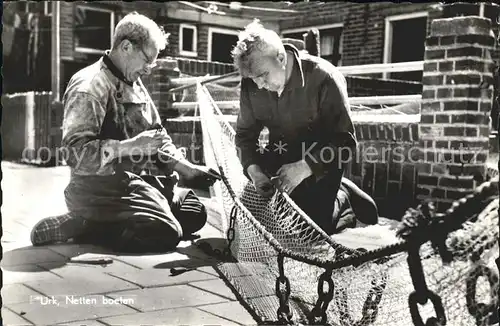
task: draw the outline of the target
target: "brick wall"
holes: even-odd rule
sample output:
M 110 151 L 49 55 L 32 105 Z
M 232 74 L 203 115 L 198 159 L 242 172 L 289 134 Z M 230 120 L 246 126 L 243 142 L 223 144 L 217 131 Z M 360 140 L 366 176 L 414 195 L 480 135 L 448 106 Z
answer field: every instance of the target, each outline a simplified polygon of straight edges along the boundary
M 169 57 L 183 57 L 187 59 L 203 60 L 203 61 L 208 59 L 208 50 L 209 28 L 214 27 L 221 28 L 229 30 L 238 31 L 236 28 L 202 24 L 196 22 L 182 21 L 175 19 L 163 18 L 158 22 L 165 30 L 165 31 L 170 33 L 169 39 L 169 43 L 163 55 Z M 180 55 L 179 49 L 180 25 L 182 23 L 191 25 L 196 27 L 197 45 L 197 55 L 192 57 L 187 57 Z
M 419 200 L 434 200 L 439 211 L 447 209 L 452 201 L 464 196 L 469 193 L 485 179 L 486 168 L 485 164 L 488 158 L 490 129 L 488 125 L 493 96 L 493 73 L 494 65 L 490 53 L 495 44 L 490 20 L 474 17 L 458 17 L 435 20 L 432 24 L 430 37 L 427 39 L 424 68 L 421 122 L 419 126 L 422 162 L 419 173 Z
M 164 4 L 149 1 L 129 2 L 106 1 L 86 2 L 66 2 L 62 1 L 60 4 L 61 18 L 60 22 L 61 34 L 61 57 L 71 58 L 77 61 L 90 62 L 95 59 L 96 55 L 81 53 L 74 51 L 74 25 L 75 17 L 74 13 L 75 7 L 79 4 L 87 6 L 92 6 L 99 8 L 112 9 L 115 13 L 115 23 L 117 23 L 120 18 L 130 12 L 136 11 L 153 19 L 157 18 L 158 12 Z
M 302 16 L 296 19 L 284 20 L 280 25 L 281 30 L 296 28 L 331 24 L 336 23 L 343 23 L 344 30 L 343 37 L 342 65 L 346 66 L 351 65 L 357 65 L 375 63 L 381 63 L 383 60 L 385 19 L 388 16 L 413 13 L 423 11 L 429 11 L 428 27 L 431 21 L 440 16 L 440 12 L 431 10 L 431 6 L 435 3 L 404 3 L 398 4 L 387 2 L 359 3 L 351 2 L 327 2 L 321 6 L 315 6 L 313 10 Z M 308 7 L 307 2 L 299 6 Z
M 354 182 L 374 199 L 378 206 L 380 215 L 392 219 L 400 219 L 406 209 L 411 206 L 415 206 L 417 178 L 417 167 L 415 162 L 418 158 L 417 146 L 419 137 L 417 124 L 409 123 L 391 123 L 376 122 L 372 123 L 355 123 L 356 134 L 359 145 L 357 155 L 352 161 L 346 172 L 345 176 Z

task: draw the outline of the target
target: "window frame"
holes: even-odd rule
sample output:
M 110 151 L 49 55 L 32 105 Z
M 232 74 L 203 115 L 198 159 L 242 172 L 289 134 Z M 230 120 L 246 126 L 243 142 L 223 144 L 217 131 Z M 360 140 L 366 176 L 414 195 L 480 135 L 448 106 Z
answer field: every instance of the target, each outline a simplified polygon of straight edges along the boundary
M 190 24 L 181 23 L 179 26 L 179 54 L 183 56 L 193 57 L 197 57 L 198 56 L 197 47 L 197 26 Z M 183 29 L 189 29 L 193 30 L 193 34 L 192 45 L 193 51 L 187 51 L 183 50 Z
M 49 8 L 51 8 L 52 2 L 53 1 L 44 1 L 44 7 L 43 11 L 45 16 L 52 16 L 52 10 L 49 14 Z
M 333 24 L 319 25 L 304 27 L 285 29 L 280 32 L 280 37 L 282 38 L 287 37 L 283 34 L 287 34 L 303 32 L 305 33 L 312 29 L 316 29 L 318 30 L 320 35 L 320 40 L 321 38 L 321 30 L 325 30 L 337 28 L 342 28 L 342 32 L 340 36 L 339 45 L 339 50 L 340 58 L 337 64 L 337 66 L 342 66 L 342 57 L 344 37 L 344 24 L 342 23 L 335 23 Z
M 234 30 L 216 27 L 209 27 L 208 32 L 208 39 L 207 44 L 208 42 L 207 55 L 207 61 L 213 62 L 212 61 L 212 45 L 213 33 L 223 34 L 230 35 L 234 35 L 239 36 L 239 32 L 238 30 Z
M 391 63 L 392 60 L 391 55 L 392 51 L 393 31 L 393 22 L 395 21 L 408 20 L 416 18 L 420 18 L 425 17 L 427 18 L 427 25 L 428 23 L 429 15 L 429 11 L 421 11 L 412 13 L 396 15 L 386 16 L 385 19 L 384 40 L 384 44 L 383 63 L 386 64 Z M 383 72 L 383 79 L 387 79 L 390 73 L 387 72 Z
M 91 10 L 96 11 L 105 12 L 110 14 L 110 36 L 111 44 L 108 46 L 111 47 L 114 33 L 116 13 L 113 11 L 115 10 L 98 7 L 95 7 L 87 5 L 82 5 L 78 4 L 74 6 L 76 11 L 79 8 L 83 8 L 87 10 Z M 75 45 L 74 50 L 74 51 L 79 53 L 96 54 L 104 54 L 105 50 L 101 50 L 97 49 L 78 46 Z

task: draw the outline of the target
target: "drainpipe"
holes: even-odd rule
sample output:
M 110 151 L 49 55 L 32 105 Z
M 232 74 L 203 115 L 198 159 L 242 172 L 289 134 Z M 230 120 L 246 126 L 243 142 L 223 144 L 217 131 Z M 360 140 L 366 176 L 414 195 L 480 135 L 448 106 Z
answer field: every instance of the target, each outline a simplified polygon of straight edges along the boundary
M 52 73 L 51 77 L 52 87 L 51 85 L 52 93 L 52 100 L 51 102 L 60 100 L 60 80 L 61 76 L 60 67 L 60 1 L 51 1 L 52 8 L 51 49 L 51 69 Z

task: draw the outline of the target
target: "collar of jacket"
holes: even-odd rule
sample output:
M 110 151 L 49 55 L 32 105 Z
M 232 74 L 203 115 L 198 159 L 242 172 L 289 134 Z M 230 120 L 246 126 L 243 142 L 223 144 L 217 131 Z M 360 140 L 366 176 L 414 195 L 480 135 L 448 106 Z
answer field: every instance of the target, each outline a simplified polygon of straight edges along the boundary
M 284 46 L 285 50 L 291 51 L 293 53 L 295 61 L 294 66 L 291 77 L 288 83 L 289 83 L 289 88 L 292 89 L 302 87 L 306 86 L 305 85 L 304 75 L 303 71 L 302 62 L 299 51 L 294 45 L 288 43 L 284 43 Z
M 103 62 L 113 75 L 120 80 L 130 86 L 133 86 L 133 82 L 130 82 L 118 68 L 111 60 L 109 57 L 110 50 L 107 50 L 102 58 Z

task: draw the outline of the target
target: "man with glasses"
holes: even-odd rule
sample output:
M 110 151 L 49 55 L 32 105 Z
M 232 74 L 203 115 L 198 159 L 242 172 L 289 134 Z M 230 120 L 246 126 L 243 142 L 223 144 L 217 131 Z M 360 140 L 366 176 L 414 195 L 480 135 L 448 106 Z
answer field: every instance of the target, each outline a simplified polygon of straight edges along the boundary
M 299 51 L 292 44 L 284 44 L 277 33 L 262 26 L 258 21 L 254 21 L 241 32 L 237 43 L 232 52 L 234 63 L 242 76 L 240 100 L 240 110 L 237 121 L 235 140 L 244 174 L 252 181 L 257 192 L 264 197 L 271 197 L 275 192 L 275 185 L 288 193 L 298 206 L 329 234 L 338 232 L 345 228 L 357 226 L 357 218 L 364 224 L 376 224 L 378 220 L 377 208 L 372 198 L 343 176 L 344 166 L 355 154 L 357 142 L 350 114 L 346 80 L 339 70 L 326 60 Z M 269 146 L 263 150 L 258 148 L 258 139 L 263 127 L 269 128 Z
M 160 116 L 140 78 L 150 74 L 155 65 L 159 52 L 165 48 L 168 36 L 153 20 L 133 12 L 124 17 L 116 26 L 111 50 L 107 50 L 101 59 L 76 73 L 71 79 L 63 96 L 64 114 L 62 143 L 67 162 L 71 169 L 71 179 L 65 191 L 65 198 L 70 213 L 43 219 L 33 228 L 31 239 L 34 246 L 70 240 L 103 245 L 119 251 L 166 251 L 174 249 L 181 239 L 201 229 L 207 221 L 206 209 L 192 190 L 177 188 L 176 173 L 192 184 L 196 184 L 201 188 L 211 186 L 218 176 L 216 172 L 204 166 L 195 165 L 187 161 L 184 153 L 173 144 L 171 139 L 161 124 Z M 160 177 L 144 174 L 152 164 L 158 168 L 166 175 Z

